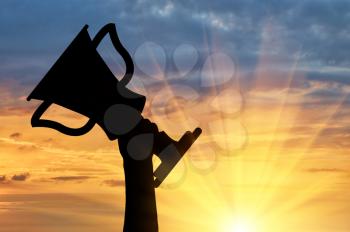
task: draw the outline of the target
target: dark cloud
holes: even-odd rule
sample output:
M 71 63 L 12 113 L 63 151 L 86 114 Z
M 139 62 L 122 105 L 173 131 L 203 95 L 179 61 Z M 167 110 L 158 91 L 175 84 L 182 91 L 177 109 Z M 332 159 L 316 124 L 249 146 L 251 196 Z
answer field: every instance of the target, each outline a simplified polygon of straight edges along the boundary
M 208 56 L 216 51 L 222 51 L 231 56 L 240 72 L 240 82 L 246 89 L 254 89 L 256 82 L 256 71 L 259 66 L 264 66 L 264 76 L 268 76 L 265 80 L 258 83 L 260 88 L 265 90 L 289 88 L 294 89 L 309 89 L 302 99 L 305 107 L 325 107 L 330 104 L 338 104 L 345 94 L 342 85 L 349 84 L 350 46 L 350 2 L 345 0 L 297 1 L 288 0 L 284 1 L 271 0 L 267 1 L 250 0 L 192 1 L 179 1 L 173 2 L 155 1 L 151 3 L 144 1 L 133 1 L 121 0 L 116 2 L 109 0 L 97 3 L 93 0 L 61 1 L 47 3 L 39 0 L 27 0 L 21 1 L 3 0 L 0 9 L 0 29 L 2 33 L 0 45 L 0 85 L 7 87 L 0 90 L 5 93 L 0 105 L 0 115 L 32 113 L 35 106 L 28 103 L 23 99 L 46 72 L 85 24 L 89 24 L 89 32 L 92 38 L 102 26 L 109 22 L 115 22 L 122 42 L 132 56 L 144 42 L 150 41 L 159 44 L 166 53 L 165 74 L 172 77 L 178 75 L 172 56 L 176 47 L 183 43 L 192 44 L 198 52 L 199 58 L 188 80 L 179 82 L 198 87 L 203 64 Z M 108 36 L 99 47 L 99 52 L 107 54 L 106 59 L 113 61 L 115 66 L 118 55 L 112 47 Z M 136 64 L 135 73 L 139 75 L 144 83 L 157 82 L 144 74 Z M 336 84 L 325 88 L 314 87 L 313 82 Z M 145 53 L 140 62 L 148 63 L 153 55 Z M 287 79 L 292 68 L 296 75 L 291 82 Z M 293 65 L 296 57 L 300 57 L 294 71 Z M 346 105 L 350 104 L 350 98 L 343 103 Z M 200 94 L 205 94 L 205 90 L 200 89 Z
M 113 187 L 124 186 L 125 184 L 123 180 L 119 180 L 111 179 L 109 180 L 105 180 L 103 183 L 109 186 Z
M 56 177 L 52 177 L 51 179 L 57 181 L 82 181 L 93 178 L 94 177 L 88 176 L 60 176 Z
M 6 176 L 4 175 L 0 175 L 0 182 L 3 182 L 7 180 Z
M 342 84 L 338 82 L 334 82 L 331 78 L 328 80 L 320 81 L 322 80 L 314 81 L 310 81 L 310 86 L 307 92 L 303 95 L 302 104 L 303 106 L 308 108 L 312 107 L 314 108 L 332 106 L 337 106 L 339 105 L 345 107 L 350 105 L 350 93 L 348 89 Z
M 315 81 L 332 83 L 336 83 L 350 85 L 350 72 L 344 72 L 346 71 L 340 72 L 336 72 L 336 73 L 328 71 L 329 72 L 319 72 L 313 71 L 315 72 L 308 72 L 307 75 L 307 79 L 311 81 Z
M 6 175 L 0 175 L 0 185 L 11 185 L 11 180 L 8 179 Z
M 29 173 L 22 173 L 20 174 L 16 174 L 12 176 L 11 180 L 16 181 L 24 181 L 28 179 L 30 175 Z
M 21 137 L 22 135 L 22 133 L 18 132 L 14 132 L 16 133 L 12 133 L 10 136 L 10 138 L 16 139 Z
M 301 47 L 303 55 L 301 63 L 305 64 L 334 65 L 348 65 L 350 60 L 347 52 L 350 48 L 350 36 L 349 17 L 350 3 L 346 1 L 333 1 L 329 0 L 296 2 L 291 0 L 283 1 L 274 1 L 243 0 L 231 1 L 227 0 L 215 1 L 180 1 L 172 2 L 154 1 L 150 4 L 143 1 L 106 1 L 97 3 L 91 0 L 85 1 L 63 1 L 47 3 L 38 0 L 17 2 L 9 0 L 3 0 L 1 4 L 0 28 L 2 32 L 2 40 L 0 46 L 2 60 L 0 78 L 7 77 L 20 79 L 22 83 L 33 84 L 43 75 L 84 24 L 90 24 L 89 30 L 93 36 L 102 25 L 108 22 L 117 22 L 119 33 L 126 46 L 133 54 L 138 46 L 146 41 L 153 41 L 163 46 L 168 54 L 180 43 L 187 42 L 195 45 L 201 53 L 210 53 L 216 42 L 215 38 L 220 38 L 219 46 L 223 46 L 223 50 L 236 57 L 241 66 L 254 66 L 259 59 L 262 39 L 267 25 L 272 25 L 272 31 L 266 31 L 273 40 L 272 49 L 267 49 L 265 53 L 277 53 L 277 58 L 287 58 Z M 280 46 L 280 40 L 284 45 Z
M 305 97 L 314 99 L 319 100 L 336 101 L 341 102 L 342 98 L 344 95 L 339 89 L 335 88 L 327 88 L 329 89 L 323 88 L 325 89 L 316 89 L 309 93 L 305 95 Z
M 0 175 L 0 185 L 7 185 L 8 186 L 12 184 L 11 180 L 9 178 L 8 179 L 6 175 Z

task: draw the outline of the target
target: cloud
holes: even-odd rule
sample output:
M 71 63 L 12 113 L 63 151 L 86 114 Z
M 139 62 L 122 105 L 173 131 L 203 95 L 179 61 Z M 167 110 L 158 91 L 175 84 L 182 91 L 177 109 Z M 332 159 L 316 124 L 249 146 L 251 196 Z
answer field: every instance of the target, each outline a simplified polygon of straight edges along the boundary
M 322 130 L 321 135 L 319 136 L 323 137 L 329 135 L 337 136 L 342 137 L 342 136 L 346 137 L 350 136 L 350 126 L 337 126 L 339 127 L 334 126 L 330 126 Z
M 350 70 L 336 71 L 338 70 L 331 70 L 329 71 L 322 71 L 324 72 L 316 71 L 311 71 L 307 73 L 307 79 L 311 81 L 315 81 L 332 83 L 336 83 L 350 85 Z
M 323 149 L 336 149 L 347 151 L 350 147 L 350 127 L 343 125 L 348 122 L 341 122 L 336 118 L 330 118 L 326 115 L 320 116 L 311 112 L 305 111 L 300 117 L 305 118 L 305 122 L 307 126 L 300 127 L 288 128 L 287 132 L 292 136 L 288 138 L 284 139 L 284 147 L 289 148 L 294 147 L 298 147 L 303 144 L 307 143 L 308 150 Z M 320 127 L 317 123 L 323 123 L 326 122 L 324 126 Z M 303 124 L 302 119 L 300 119 L 299 123 Z M 347 113 L 347 117 L 349 118 L 349 113 Z M 282 130 L 277 132 L 283 132 Z M 329 157 L 332 157 L 331 153 Z
M 52 138 L 46 138 L 48 139 L 44 139 L 43 142 L 46 143 L 50 143 L 54 141 L 54 139 Z
M 66 172 L 73 173 L 79 176 L 94 176 L 111 175 L 115 174 L 115 171 L 112 171 L 105 168 L 98 168 L 78 166 L 74 166 L 66 167 L 68 166 L 65 166 L 61 167 L 50 167 L 46 169 L 47 172 L 56 173 L 68 173 Z M 58 174 L 53 174 L 56 175 Z
M 97 5 L 92 1 L 56 2 L 48 5 L 38 0 L 23 3 L 31 7 L 20 6 L 12 1 L 6 0 L 2 2 L 2 9 L 12 14 L 0 14 L 0 27 L 3 33 L 0 49 L 3 58 L 0 70 L 0 78 L 8 77 L 17 79 L 26 84 L 32 85 L 39 80 L 84 24 L 90 24 L 90 30 L 92 37 L 103 24 L 110 22 L 117 22 L 118 30 L 124 44 L 133 54 L 139 45 L 147 41 L 152 41 L 160 44 L 169 52 L 179 44 L 184 42 L 195 44 L 201 53 L 206 53 L 207 46 L 217 45 L 222 46 L 225 51 L 236 57 L 241 66 L 254 66 L 259 60 L 263 41 L 267 34 L 275 46 L 263 52 L 287 58 L 302 46 L 302 64 L 314 64 L 318 67 L 326 64 L 346 66 L 350 61 L 348 54 L 350 29 L 348 25 L 349 17 L 350 3 L 346 1 L 333 1 L 329 0 L 296 2 L 291 0 L 283 1 L 277 1 L 239 0 L 235 1 L 223 0 L 218 2 L 208 1 L 187 1 L 169 2 L 155 1 L 150 4 L 145 1 L 107 1 Z M 272 31 L 266 31 L 266 25 L 272 25 Z M 221 38 L 220 42 L 216 44 L 215 37 Z M 70 17 L 60 17 L 67 14 Z
M 328 148 L 330 147 L 336 149 L 349 149 L 350 147 L 350 139 L 349 141 L 350 133 L 350 127 L 345 126 L 333 127 L 329 126 L 331 127 L 324 128 L 318 135 L 315 139 L 313 143 L 313 148 Z M 336 123 L 335 119 L 333 123 Z
M 7 180 L 5 175 L 0 175 L 0 182 L 3 182 Z
M 106 172 L 107 170 L 103 168 L 99 168 L 81 167 L 55 167 L 53 168 L 48 168 L 47 171 L 50 172 L 59 172 L 66 171 L 83 172 L 95 172 L 97 173 L 102 172 Z
M 8 179 L 6 175 L 0 175 L 0 184 L 3 185 L 11 185 L 11 180 Z
M 16 132 L 14 133 L 12 133 L 9 137 L 13 139 L 16 139 L 22 137 L 22 133 Z
M 80 194 L 76 193 L 72 194 L 48 193 L 42 194 L 28 193 L 30 194 L 2 194 L 0 203 L 1 219 L 1 231 L 24 231 L 28 232 L 55 231 L 74 231 L 78 228 L 83 231 L 90 232 L 100 230 L 106 232 L 111 232 L 117 228 L 123 228 L 123 221 L 124 205 L 115 199 L 122 199 L 123 195 L 115 192 L 112 194 Z M 101 223 L 100 219 L 102 216 L 105 220 Z
M 24 181 L 28 179 L 30 175 L 29 173 L 23 173 L 21 174 L 16 174 L 12 176 L 11 180 L 16 181 Z
M 320 173 L 324 172 L 333 173 L 343 173 L 348 171 L 342 169 L 336 168 L 312 168 L 304 170 L 311 173 Z
M 303 98 L 301 102 L 302 106 L 310 108 L 311 107 L 315 108 L 319 107 L 336 106 L 336 105 L 347 106 L 350 104 L 350 93 L 348 85 L 343 82 L 333 80 L 331 74 L 328 79 L 320 78 L 314 78 L 308 81 L 309 86 L 303 94 Z
M 113 187 L 124 186 L 125 184 L 123 180 L 119 180 L 111 179 L 109 180 L 105 180 L 103 183 L 111 187 Z
M 1 98 L 0 105 L 0 116 L 16 115 L 20 115 L 22 116 L 31 112 L 34 107 L 34 104 L 28 104 L 23 96 L 27 96 L 26 95 L 27 88 L 20 84 L 15 78 L 9 79 L 10 78 L 4 79 L 0 72 L 0 100 Z M 0 69 L 1 71 L 1 66 Z
M 16 146 L 19 150 L 31 151 L 36 150 L 40 150 L 46 152 L 57 154 L 61 154 L 77 156 L 77 155 L 84 156 L 94 156 L 100 154 L 104 155 L 109 154 L 115 154 L 115 150 L 111 149 L 103 149 L 91 150 L 91 151 L 80 149 L 75 150 L 58 147 L 49 146 L 44 144 L 42 145 L 38 143 L 30 141 L 21 140 L 17 140 L 5 137 L 0 137 L 0 143 L 3 143 Z
M 12 14 L 0 14 L 0 27 L 3 35 L 0 47 L 2 61 L 0 65 L 0 80 L 17 80 L 5 85 L 0 82 L 6 91 L 0 89 L 4 96 L 0 104 L 0 114 L 28 114 L 34 112 L 34 105 L 26 103 L 23 99 L 46 72 L 71 41 L 84 24 L 89 24 L 89 33 L 93 36 L 106 22 L 116 22 L 121 40 L 132 56 L 144 42 L 150 41 L 160 44 L 170 59 L 176 47 L 182 43 L 193 44 L 199 53 L 199 61 L 191 75 L 193 82 L 185 82 L 192 86 L 198 85 L 199 72 L 207 57 L 215 51 L 223 51 L 233 58 L 242 75 L 240 83 L 254 87 L 254 75 L 258 65 L 267 65 L 265 75 L 274 74 L 259 83 L 259 89 L 306 88 L 311 81 L 326 82 L 336 82 L 340 84 L 349 84 L 349 70 L 339 68 L 348 66 L 350 59 L 347 52 L 350 47 L 350 35 L 349 18 L 350 2 L 332 0 L 296 2 L 291 0 L 277 1 L 239 0 L 235 1 L 223 0 L 219 2 L 203 1 L 199 4 L 194 1 L 163 2 L 155 1 L 150 4 L 144 1 L 108 1 L 97 5 L 90 1 L 65 1 L 48 5 L 38 0 L 25 2 L 29 7 L 22 7 L 12 1 L 4 0 L 1 7 Z M 335 100 L 342 92 L 342 88 L 335 88 L 333 92 L 325 90 L 310 93 L 304 97 L 311 105 L 323 105 Z M 300 56 L 295 70 L 297 74 L 290 83 L 287 77 L 297 52 Z M 172 60 L 166 60 L 166 76 L 177 76 L 177 70 Z M 119 55 L 111 55 L 112 47 L 102 44 L 99 48 L 109 54 L 111 61 Z M 141 62 L 148 63 L 153 54 L 147 53 Z M 136 63 L 135 70 L 136 75 L 144 76 Z M 306 81 L 299 73 L 307 72 Z M 151 78 L 147 77 L 143 82 L 150 83 Z M 327 65 L 327 70 L 318 71 Z M 61 15 L 71 16 L 63 19 Z
M 342 104 L 347 103 L 347 101 L 344 101 L 344 97 L 346 97 L 346 94 L 342 92 L 339 88 L 325 88 L 323 89 L 314 89 L 312 90 L 308 93 L 304 95 L 304 97 L 303 102 L 304 106 L 320 106 L 322 105 L 327 106 L 325 105 Z
M 59 176 L 57 177 L 53 177 L 50 179 L 57 181 L 82 181 L 93 178 L 95 177 L 87 176 Z
M 33 151 L 41 148 L 40 146 L 32 142 L 27 141 L 17 140 L 13 138 L 6 138 L 0 137 L 0 142 L 8 144 L 17 146 L 18 149 L 22 151 Z

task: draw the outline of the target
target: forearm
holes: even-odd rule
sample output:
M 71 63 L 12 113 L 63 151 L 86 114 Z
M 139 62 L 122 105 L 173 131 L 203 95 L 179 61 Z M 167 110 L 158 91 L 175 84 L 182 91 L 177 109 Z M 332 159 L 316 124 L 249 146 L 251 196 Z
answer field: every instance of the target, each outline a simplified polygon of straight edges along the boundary
M 128 157 L 124 157 L 125 188 L 126 194 L 125 220 L 124 225 L 124 232 L 158 232 L 158 227 L 156 201 L 154 183 L 152 159 L 151 157 L 141 161 L 137 161 Z

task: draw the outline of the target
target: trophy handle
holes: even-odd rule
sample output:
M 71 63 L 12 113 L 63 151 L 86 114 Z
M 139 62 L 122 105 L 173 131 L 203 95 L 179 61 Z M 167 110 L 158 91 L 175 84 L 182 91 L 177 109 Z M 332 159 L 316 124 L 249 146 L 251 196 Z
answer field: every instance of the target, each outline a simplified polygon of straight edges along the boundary
M 117 52 L 120 54 L 124 61 L 126 66 L 126 70 L 124 75 L 120 82 L 121 86 L 126 86 L 131 79 L 133 75 L 134 71 L 134 65 L 131 57 L 127 50 L 124 48 L 120 41 L 117 33 L 116 28 L 114 23 L 110 23 L 101 28 L 100 30 L 95 36 L 93 40 L 92 39 L 92 43 L 97 49 L 97 47 L 103 38 L 108 34 L 109 34 L 112 43 Z
M 64 134 L 72 136 L 79 136 L 85 134 L 91 130 L 95 124 L 95 122 L 91 119 L 89 119 L 87 123 L 83 126 L 80 128 L 72 128 L 65 126 L 62 124 L 51 120 L 43 119 L 40 118 L 46 110 L 50 107 L 52 103 L 47 101 L 44 101 L 36 110 L 33 115 L 31 119 L 31 123 L 32 127 L 45 127 L 54 129 Z

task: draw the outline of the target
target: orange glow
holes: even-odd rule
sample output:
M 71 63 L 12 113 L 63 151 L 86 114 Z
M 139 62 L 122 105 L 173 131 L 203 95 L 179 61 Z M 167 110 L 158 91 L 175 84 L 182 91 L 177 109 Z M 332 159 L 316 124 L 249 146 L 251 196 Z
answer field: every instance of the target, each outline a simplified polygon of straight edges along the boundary
M 237 66 L 235 78 L 224 84 L 223 90 L 214 85 L 203 95 L 197 95 L 188 88 L 174 88 L 163 79 L 162 96 L 177 96 L 176 89 L 189 98 L 168 103 L 171 107 L 153 107 L 150 102 L 160 100 L 155 96 L 147 96 L 150 104 L 143 115 L 153 120 L 163 130 L 177 138 L 186 130 L 191 130 L 199 125 L 203 128 L 203 134 L 165 182 L 164 187 L 157 189 L 157 204 L 161 231 L 224 232 L 270 232 L 349 231 L 350 227 L 348 220 L 350 211 L 349 176 L 350 165 L 346 143 L 348 136 L 340 137 L 331 143 L 324 131 L 327 127 L 340 128 L 349 121 L 335 121 L 332 117 L 341 110 L 345 97 L 335 103 L 323 108 L 303 107 L 303 92 L 295 92 L 291 85 L 293 80 L 304 77 L 295 71 L 299 58 L 298 54 L 290 61 L 288 75 L 279 83 L 273 82 L 271 77 L 282 78 L 278 72 L 268 71 L 276 61 L 270 57 L 262 55 L 254 77 L 253 87 L 241 97 L 236 97 L 241 87 L 238 78 L 241 74 Z M 17 231 L 51 231 L 62 231 L 63 226 L 70 231 L 118 231 L 122 228 L 124 207 L 124 195 L 122 162 L 116 142 L 110 142 L 98 126 L 82 137 L 69 137 L 45 128 L 31 128 L 30 119 L 35 103 L 26 103 L 30 109 L 17 114 L 0 114 L 0 177 L 5 176 L 0 183 L 0 223 L 5 230 L 13 227 Z M 78 126 L 84 123 L 84 119 L 57 108 L 49 113 L 56 120 Z M 25 180 L 21 181 L 12 180 L 13 176 L 29 172 Z M 266 37 L 261 46 L 261 54 L 271 45 Z M 269 24 L 263 33 L 272 34 L 273 26 Z M 236 98 L 230 99 L 230 90 Z

